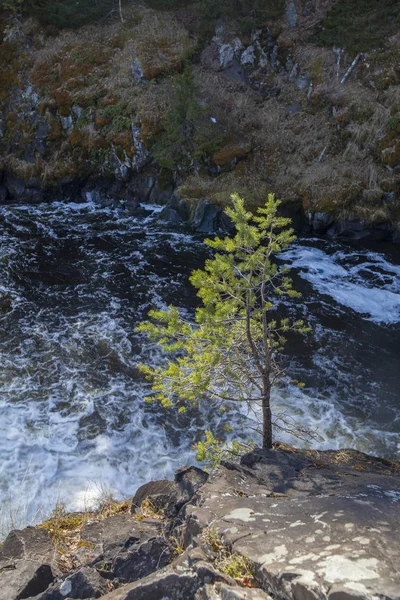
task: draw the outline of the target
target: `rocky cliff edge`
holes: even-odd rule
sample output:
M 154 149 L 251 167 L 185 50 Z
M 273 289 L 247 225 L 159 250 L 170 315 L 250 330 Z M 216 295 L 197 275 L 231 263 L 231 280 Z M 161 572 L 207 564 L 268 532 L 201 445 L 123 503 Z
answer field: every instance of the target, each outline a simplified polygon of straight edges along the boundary
M 243 456 L 239 464 L 224 462 L 210 475 L 195 467 L 184 467 L 175 474 L 175 481 L 150 482 L 141 487 L 131 502 L 122 503 L 111 516 L 71 514 L 55 517 L 41 525 L 11 532 L 4 543 L 0 558 L 0 600 L 53 600 L 102 598 L 109 600 L 337 600 L 400 599 L 400 465 L 350 450 L 318 452 L 280 448 L 272 451 L 256 450 Z

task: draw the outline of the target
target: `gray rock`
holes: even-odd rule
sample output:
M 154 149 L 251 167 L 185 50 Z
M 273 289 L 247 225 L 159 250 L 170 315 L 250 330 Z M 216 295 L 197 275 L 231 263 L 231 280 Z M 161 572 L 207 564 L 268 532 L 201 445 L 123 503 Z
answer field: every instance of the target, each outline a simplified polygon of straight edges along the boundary
M 0 185 L 0 204 L 4 204 L 6 202 L 8 194 L 7 188 L 3 185 Z
M 72 116 L 60 116 L 60 119 L 63 130 L 68 133 L 72 130 L 73 125 L 73 121 Z
M 21 198 L 25 192 L 26 186 L 23 180 L 11 173 L 6 175 L 4 183 L 7 189 L 9 194 L 13 200 L 17 200 Z
M 200 582 L 196 573 L 188 571 L 184 572 L 175 572 L 170 568 L 155 573 L 133 584 L 122 586 L 116 590 L 104 596 L 104 600 L 194 600 L 195 593 L 200 586 Z
M 298 18 L 297 10 L 294 2 L 291 0 L 288 5 L 286 11 L 286 18 L 288 22 L 289 26 L 289 27 L 294 28 L 297 26 Z
M 186 502 L 190 500 L 200 487 L 208 481 L 209 474 L 195 466 L 185 466 L 175 472 L 174 480 L 177 485 L 182 497 L 186 498 Z
M 256 58 L 254 45 L 249 45 L 243 52 L 241 56 L 240 63 L 241 61 L 242 66 L 249 66 L 254 65 Z
M 306 73 L 298 75 L 295 80 L 295 83 L 299 90 L 300 89 L 305 89 L 309 87 L 310 83 L 310 77 L 308 72 L 306 72 Z
M 218 223 L 219 217 L 221 213 L 221 208 L 217 206 L 210 201 L 203 200 L 198 203 L 195 210 L 192 220 L 192 225 L 199 231 L 205 233 L 211 233 L 215 231 L 218 227 Z
M 135 58 L 132 64 L 131 70 L 132 72 L 133 77 L 136 83 L 144 83 L 146 82 L 146 78 L 143 72 L 139 58 Z
M 55 549 L 46 530 L 31 527 L 21 530 L 14 530 L 7 536 L 0 554 L 0 600 L 13 600 L 33 596 L 45 590 L 53 581 L 57 571 L 54 565 Z
M 315 212 L 317 213 L 310 213 L 309 216 L 310 224 L 314 232 L 318 234 L 323 235 L 328 231 L 329 227 L 333 224 L 334 220 L 333 216 L 331 214 L 327 213 Z
M 128 541 L 129 546 L 120 551 L 111 563 L 111 570 L 114 578 L 118 578 L 118 582 L 127 583 L 139 580 L 153 572 L 166 566 L 171 561 L 171 554 L 166 537 L 160 536 L 143 541 L 141 540 L 137 541 L 133 538 Z
M 394 600 L 400 597 L 400 540 L 391 533 L 400 528 L 400 474 L 392 469 L 392 464 L 354 451 L 330 452 L 300 452 L 258 450 L 244 456 L 239 467 L 225 462 L 196 493 L 195 505 L 185 505 L 186 541 L 193 541 L 204 527 L 210 526 L 216 529 L 232 550 L 248 558 L 256 567 L 256 577 L 262 588 L 273 596 L 286 600 L 311 600 L 324 599 L 335 600 L 366 599 L 378 597 Z
M 28 527 L 22 530 L 15 530 L 11 531 L 4 542 L 0 555 L 0 559 L 20 559 L 44 561 L 50 563 L 54 560 L 55 550 L 48 533 L 43 529 L 32 527 Z
M 183 223 L 182 218 L 181 218 L 176 210 L 168 207 L 165 207 L 160 213 L 160 218 L 167 222 L 175 225 L 179 225 Z
M 28 598 L 36 595 L 45 590 L 54 581 L 54 575 L 52 569 L 49 564 L 45 564 L 41 561 L 29 559 L 18 559 L 7 561 L 0 559 L 0 600 L 18 600 Z
M 170 561 L 171 557 L 167 536 L 163 533 L 162 522 L 145 520 L 141 521 L 134 520 L 132 515 L 115 515 L 99 522 L 90 524 L 82 529 L 81 538 L 91 546 L 92 550 L 80 558 L 94 566 L 106 578 L 111 578 L 123 583 L 133 582 L 163 567 Z
M 95 569 L 88 567 L 83 567 L 75 573 L 66 578 L 60 586 L 60 592 L 64 598 L 67 596 L 75 599 L 98 598 L 106 593 L 110 590 L 110 583 L 102 577 L 100 575 Z
M 95 563 L 105 556 L 112 558 L 116 556 L 119 550 L 131 546 L 134 540 L 138 541 L 158 536 L 162 530 L 162 525 L 160 521 L 151 521 L 146 520 L 140 521 L 134 519 L 131 515 L 123 514 L 111 516 L 101 521 L 88 524 L 81 530 L 81 539 L 87 542 L 87 546 L 91 546 L 92 550 L 89 554 L 91 563 Z
M 132 501 L 131 510 L 133 514 L 140 511 L 143 501 L 148 500 L 156 511 L 164 511 L 171 503 L 176 501 L 179 495 L 179 492 L 175 483 L 169 480 L 161 480 L 147 483 L 141 486 L 137 491 Z
M 33 600 L 65 600 L 65 598 L 76 599 L 86 599 L 99 598 L 113 589 L 111 582 L 105 579 L 93 568 L 88 567 L 84 567 L 67 577 L 61 582 L 51 586 L 44 592 L 36 596 Z
M 141 139 L 141 129 L 137 118 L 131 125 L 132 133 L 132 138 L 134 147 L 136 151 L 132 159 L 132 169 L 136 171 L 140 171 L 150 160 L 150 155 L 148 151 L 144 145 Z
M 223 70 L 227 68 L 232 62 L 233 61 L 235 52 L 233 46 L 229 44 L 224 44 L 220 47 L 219 52 L 219 61 L 220 69 Z

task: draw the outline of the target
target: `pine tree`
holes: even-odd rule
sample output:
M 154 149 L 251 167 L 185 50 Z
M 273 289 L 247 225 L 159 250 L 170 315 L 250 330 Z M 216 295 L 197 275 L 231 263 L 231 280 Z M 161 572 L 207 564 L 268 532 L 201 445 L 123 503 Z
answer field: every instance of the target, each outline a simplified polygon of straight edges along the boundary
M 152 383 L 153 394 L 146 401 L 160 401 L 165 408 L 176 406 L 182 413 L 188 405 L 197 405 L 202 401 L 216 401 L 223 404 L 232 400 L 260 404 L 262 411 L 262 444 L 264 448 L 272 447 L 271 389 L 282 373 L 279 363 L 279 355 L 286 341 L 285 336 L 290 329 L 305 334 L 309 329 L 302 320 L 294 322 L 276 317 L 274 300 L 285 295 L 291 298 L 301 296 L 294 288 L 285 268 L 279 268 L 273 259 L 274 255 L 287 248 L 295 238 L 289 219 L 277 216 L 279 201 L 271 193 L 264 207 L 258 209 L 255 216 L 246 210 L 243 199 L 237 194 L 232 194 L 232 207 L 226 210 L 237 231 L 233 237 L 217 238 L 205 242 L 217 252 L 213 258 L 206 261 L 204 270 L 195 270 L 189 279 L 197 290 L 202 305 L 196 310 L 194 322 L 190 322 L 181 317 L 177 309 L 171 306 L 169 310 L 149 312 L 151 322 L 142 323 L 137 329 L 146 334 L 172 356 L 166 368 L 141 365 L 140 369 Z

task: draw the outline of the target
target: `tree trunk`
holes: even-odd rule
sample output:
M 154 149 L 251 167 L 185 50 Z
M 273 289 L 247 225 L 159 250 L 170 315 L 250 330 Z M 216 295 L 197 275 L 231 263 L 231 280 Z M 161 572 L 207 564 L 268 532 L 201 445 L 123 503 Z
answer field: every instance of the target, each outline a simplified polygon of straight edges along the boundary
M 272 418 L 270 406 L 270 389 L 269 385 L 264 388 L 264 392 L 262 400 L 263 431 L 262 438 L 262 447 L 268 449 L 272 449 Z

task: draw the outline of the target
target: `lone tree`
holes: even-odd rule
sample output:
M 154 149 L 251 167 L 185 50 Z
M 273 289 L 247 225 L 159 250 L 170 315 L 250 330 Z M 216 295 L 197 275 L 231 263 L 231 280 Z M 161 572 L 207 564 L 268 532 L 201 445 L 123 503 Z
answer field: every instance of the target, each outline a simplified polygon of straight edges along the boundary
M 282 374 L 278 359 L 285 342 L 285 335 L 290 329 L 304 334 L 309 330 L 302 320 L 293 322 L 276 318 L 274 300 L 285 295 L 291 298 L 301 296 L 294 288 L 285 268 L 279 268 L 272 258 L 296 240 L 289 219 L 277 216 L 278 201 L 271 193 L 264 207 L 258 209 L 256 216 L 245 209 L 243 199 L 237 194 L 232 194 L 232 207 L 226 210 L 236 229 L 235 236 L 206 240 L 206 244 L 217 251 L 213 259 L 207 259 L 204 270 L 195 270 L 190 278 L 202 303 L 196 311 L 194 323 L 183 319 L 175 307 L 160 311 L 150 311 L 151 322 L 140 323 L 138 330 L 144 332 L 172 356 L 166 368 L 141 365 L 140 369 L 152 383 L 153 394 L 146 401 L 159 401 L 166 408 L 176 405 L 181 413 L 190 405 L 196 405 L 203 400 L 223 402 L 238 401 L 260 404 L 262 411 L 262 444 L 264 448 L 272 448 L 272 418 L 270 401 L 271 389 Z

